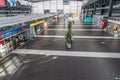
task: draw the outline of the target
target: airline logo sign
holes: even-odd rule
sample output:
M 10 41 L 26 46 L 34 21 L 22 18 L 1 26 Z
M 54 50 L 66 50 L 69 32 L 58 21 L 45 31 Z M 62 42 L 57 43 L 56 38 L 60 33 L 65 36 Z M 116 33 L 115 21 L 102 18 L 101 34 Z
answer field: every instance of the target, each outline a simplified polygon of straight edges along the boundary
M 0 7 L 4 7 L 5 5 L 5 1 L 4 0 L 0 0 Z
M 10 4 L 10 6 L 16 6 L 16 4 L 17 0 L 7 0 Z
M 63 0 L 63 5 L 69 5 L 69 0 Z

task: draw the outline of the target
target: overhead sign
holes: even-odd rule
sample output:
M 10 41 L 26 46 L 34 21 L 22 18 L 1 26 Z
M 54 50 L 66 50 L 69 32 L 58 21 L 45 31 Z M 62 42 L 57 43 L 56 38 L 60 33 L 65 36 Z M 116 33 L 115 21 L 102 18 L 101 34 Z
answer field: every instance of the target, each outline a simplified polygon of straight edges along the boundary
M 5 1 L 4 0 L 0 0 L 0 7 L 4 7 L 5 5 Z
M 63 0 L 63 5 L 69 5 L 69 0 Z
M 16 6 L 17 0 L 7 0 L 10 4 L 10 6 Z
M 45 22 L 45 20 L 41 20 L 43 21 L 36 22 L 32 24 L 30 24 L 30 27 L 33 27 L 41 24 Z

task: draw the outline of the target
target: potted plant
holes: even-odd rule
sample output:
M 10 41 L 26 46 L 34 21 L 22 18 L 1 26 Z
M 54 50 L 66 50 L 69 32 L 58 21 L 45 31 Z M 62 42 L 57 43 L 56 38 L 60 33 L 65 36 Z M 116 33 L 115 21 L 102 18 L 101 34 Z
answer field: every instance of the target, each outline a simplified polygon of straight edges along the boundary
M 73 41 L 72 36 L 72 22 L 68 22 L 68 30 L 65 36 L 66 42 L 66 48 L 70 49 L 71 47 L 72 49 L 72 39 Z
M 72 37 L 71 32 L 68 31 L 65 37 L 66 39 L 66 48 L 71 48 L 72 46 Z
M 42 33 L 44 30 L 44 26 L 40 26 L 41 30 Z

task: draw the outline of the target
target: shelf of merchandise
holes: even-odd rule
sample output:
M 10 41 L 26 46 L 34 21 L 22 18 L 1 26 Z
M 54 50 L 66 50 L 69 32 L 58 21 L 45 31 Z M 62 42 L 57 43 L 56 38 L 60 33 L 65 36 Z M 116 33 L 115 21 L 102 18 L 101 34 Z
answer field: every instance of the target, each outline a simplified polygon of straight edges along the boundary
M 114 33 L 114 31 L 117 27 L 118 34 L 120 37 L 120 18 L 118 17 L 111 17 L 114 19 L 108 19 L 108 23 L 109 21 L 108 25 L 109 23 L 111 27 L 110 28 L 108 31 L 109 33 L 113 35 Z
M 120 21 L 114 20 L 108 20 L 108 22 L 115 24 L 120 25 Z

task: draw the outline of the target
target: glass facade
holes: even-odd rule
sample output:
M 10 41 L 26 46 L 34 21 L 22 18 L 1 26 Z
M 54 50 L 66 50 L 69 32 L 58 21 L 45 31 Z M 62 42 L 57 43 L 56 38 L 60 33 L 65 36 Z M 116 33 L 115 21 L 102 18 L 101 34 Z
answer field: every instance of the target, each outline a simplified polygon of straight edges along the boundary
M 45 1 L 36 3 L 32 3 L 33 7 L 32 9 L 32 13 L 39 13 L 37 14 L 42 13 L 43 15 L 44 11 L 45 9 L 46 11 L 46 9 L 50 11 L 50 13 L 57 13 L 58 10 L 63 10 L 64 13 L 80 13 L 81 11 L 82 1 L 69 1 L 69 5 L 63 5 L 63 0 L 48 0 L 50 1 Z

